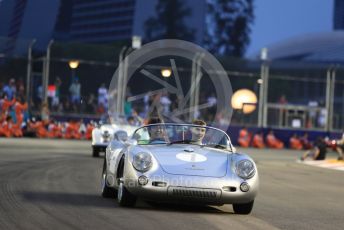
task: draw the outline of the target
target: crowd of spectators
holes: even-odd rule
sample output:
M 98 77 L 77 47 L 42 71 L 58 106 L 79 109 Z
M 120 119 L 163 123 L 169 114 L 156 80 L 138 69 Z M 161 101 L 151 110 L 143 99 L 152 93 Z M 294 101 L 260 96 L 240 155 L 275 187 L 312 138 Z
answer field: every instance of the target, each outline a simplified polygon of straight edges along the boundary
M 23 81 L 20 78 L 17 82 L 12 77 L 7 84 L 0 83 L 0 136 L 9 137 L 35 136 L 43 138 L 43 137 L 56 138 L 64 138 L 71 139 L 69 138 L 82 139 L 91 139 L 91 135 L 94 124 L 91 122 L 86 124 L 81 120 L 70 120 L 67 122 L 58 122 L 51 118 L 50 107 L 48 102 L 41 103 L 39 107 L 39 112 L 37 116 L 29 116 L 28 111 L 28 104 L 25 95 L 25 89 Z M 59 98 L 55 98 L 53 97 L 51 102 L 55 105 L 60 105 Z M 77 100 L 76 95 L 72 95 L 71 100 L 73 99 Z
M 301 150 L 307 150 L 300 160 L 304 160 L 307 158 L 311 158 L 314 160 L 324 160 L 326 156 L 327 149 L 331 149 L 338 153 L 338 160 L 343 160 L 344 144 L 344 133 L 340 140 L 331 140 L 328 138 L 324 138 L 320 136 L 313 142 L 309 141 L 308 134 L 306 132 L 300 137 L 295 133 L 290 136 L 288 145 L 287 145 L 290 149 Z M 263 130 L 259 130 L 254 134 L 247 129 L 247 127 L 243 127 L 239 132 L 239 136 L 237 141 L 240 146 L 245 148 L 249 147 L 260 148 L 264 148 L 281 149 L 285 147 L 284 143 L 279 138 L 275 136 L 273 130 L 269 130 L 265 138 Z
M 73 113 L 77 115 L 86 114 L 98 115 L 98 118 L 107 117 L 108 103 L 108 90 L 104 84 L 100 85 L 97 91 L 97 95 L 91 93 L 85 97 L 81 96 L 82 86 L 77 78 L 73 79 L 68 89 L 68 95 L 61 95 L 61 89 L 64 85 L 58 76 L 54 82 L 54 88 L 48 95 L 48 101 L 43 101 L 42 88 L 38 87 L 37 92 L 31 101 L 31 106 L 30 117 L 28 111 L 28 105 L 25 94 L 25 86 L 22 78 L 17 80 L 13 78 L 9 79 L 7 83 L 0 82 L 0 136 L 13 137 L 20 137 L 24 135 L 28 135 L 40 137 L 63 138 L 90 139 L 94 123 L 85 124 L 80 118 L 63 122 L 58 122 L 51 118 L 53 114 L 57 114 L 68 115 L 68 113 Z M 126 99 L 124 103 L 124 119 L 134 125 L 139 125 L 144 123 L 144 119 L 150 117 L 153 113 L 161 115 L 166 118 L 171 118 L 172 122 L 180 120 L 189 120 L 189 113 L 184 114 L 180 113 L 188 107 L 183 107 L 184 99 L 166 92 L 152 93 L 148 93 L 139 98 L 131 95 L 130 89 L 127 89 Z M 266 148 L 264 147 L 279 149 L 284 148 L 285 144 L 275 136 L 274 132 L 271 129 L 264 138 L 264 132 L 259 131 L 253 135 L 245 126 L 240 131 L 238 141 L 239 145 L 245 147 Z M 227 123 L 226 117 L 216 109 L 217 101 L 215 95 L 211 93 L 200 92 L 199 104 L 204 106 L 193 113 L 193 119 L 202 119 L 209 122 L 214 122 L 220 126 Z M 308 139 L 308 134 L 305 132 L 301 138 L 294 133 L 287 144 L 289 148 L 298 150 L 315 148 Z

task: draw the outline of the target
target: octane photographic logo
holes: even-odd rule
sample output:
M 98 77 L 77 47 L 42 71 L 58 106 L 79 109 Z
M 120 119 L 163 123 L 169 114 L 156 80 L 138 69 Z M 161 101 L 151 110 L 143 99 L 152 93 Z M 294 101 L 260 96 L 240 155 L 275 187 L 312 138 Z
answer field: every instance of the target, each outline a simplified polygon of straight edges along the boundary
M 124 116 L 124 102 L 127 98 L 129 101 L 140 101 L 142 103 L 144 97 L 150 96 L 158 99 L 153 101 L 146 110 L 147 118 L 150 116 L 159 116 L 164 122 L 183 123 L 190 123 L 194 119 L 203 119 L 203 117 L 197 117 L 203 112 L 212 110 L 211 120 L 206 119 L 207 125 L 219 127 L 226 131 L 229 125 L 231 119 L 232 111 L 230 104 L 230 100 L 232 93 L 232 87 L 228 75 L 217 59 L 207 51 L 199 46 L 190 42 L 179 40 L 168 39 L 151 42 L 138 49 L 133 51 L 121 61 L 111 81 L 109 89 L 109 105 L 108 110 L 111 123 L 118 123 Z M 126 97 L 130 79 L 134 76 L 139 76 L 148 81 L 153 81 L 155 85 L 160 85 L 159 89 L 142 89 L 140 94 L 132 95 L 128 98 Z M 151 68 L 152 62 L 165 59 L 169 64 L 168 69 L 170 76 L 167 82 L 160 74 L 156 74 L 157 68 L 155 70 Z M 175 107 L 173 111 L 164 111 L 161 100 L 159 100 L 160 96 L 166 94 L 178 99 Z M 207 87 L 201 85 L 201 81 L 204 77 L 208 78 L 207 83 L 211 82 L 213 84 L 211 92 L 206 92 L 207 96 L 212 95 L 212 102 L 208 102 L 200 101 L 200 90 L 204 91 Z M 191 71 L 185 71 L 185 67 L 177 67 L 181 59 L 186 59 L 190 64 L 188 69 Z M 185 81 L 185 72 L 189 73 L 190 79 Z M 190 84 L 186 87 L 185 82 L 189 82 Z M 180 75 L 184 71 L 183 77 Z

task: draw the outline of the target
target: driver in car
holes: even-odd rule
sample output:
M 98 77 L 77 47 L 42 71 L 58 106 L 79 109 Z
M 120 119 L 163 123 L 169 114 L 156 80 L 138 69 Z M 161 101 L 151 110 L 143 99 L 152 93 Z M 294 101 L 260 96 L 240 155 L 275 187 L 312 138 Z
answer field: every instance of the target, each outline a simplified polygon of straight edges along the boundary
M 191 133 L 192 135 L 190 143 L 200 145 L 204 144 L 202 142 L 202 141 L 204 137 L 206 132 L 206 128 L 200 127 L 191 127 Z M 194 120 L 192 124 L 196 125 L 205 126 L 206 126 L 206 122 L 202 120 Z
M 166 133 L 164 129 L 163 125 L 153 125 L 155 126 L 151 126 L 148 131 L 149 133 L 150 138 L 149 143 L 152 144 L 162 144 L 166 143 Z M 152 118 L 148 121 L 148 125 L 162 123 L 162 121 L 160 118 L 156 117 L 153 118 Z

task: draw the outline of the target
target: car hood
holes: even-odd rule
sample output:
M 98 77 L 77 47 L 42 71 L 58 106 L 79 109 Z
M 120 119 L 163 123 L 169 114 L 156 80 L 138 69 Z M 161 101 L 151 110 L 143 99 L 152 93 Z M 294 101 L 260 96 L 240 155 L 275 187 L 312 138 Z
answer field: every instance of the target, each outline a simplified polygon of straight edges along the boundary
M 209 148 L 203 148 L 196 145 L 175 144 L 170 146 L 163 145 L 147 146 L 146 147 L 153 155 L 159 163 L 161 167 L 166 173 L 180 175 L 200 176 L 217 177 L 224 177 L 226 174 L 229 162 L 228 161 L 228 152 L 220 150 Z

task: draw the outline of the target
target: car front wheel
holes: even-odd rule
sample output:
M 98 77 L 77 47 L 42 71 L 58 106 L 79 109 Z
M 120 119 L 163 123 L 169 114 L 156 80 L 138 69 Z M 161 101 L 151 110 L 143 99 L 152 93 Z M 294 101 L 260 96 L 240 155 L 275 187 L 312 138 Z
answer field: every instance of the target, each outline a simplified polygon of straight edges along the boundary
M 106 162 L 104 159 L 104 162 L 102 174 L 101 189 L 101 193 L 102 197 L 109 198 L 115 198 L 117 194 L 117 190 L 113 188 L 108 186 L 107 177 Z
M 233 206 L 234 213 L 239 214 L 250 214 L 253 208 L 254 200 L 248 203 L 240 204 L 235 204 L 231 205 Z
M 136 201 L 137 198 L 126 189 L 123 183 L 120 179 L 120 182 L 117 195 L 118 201 L 118 202 L 120 206 L 131 207 L 135 205 Z

